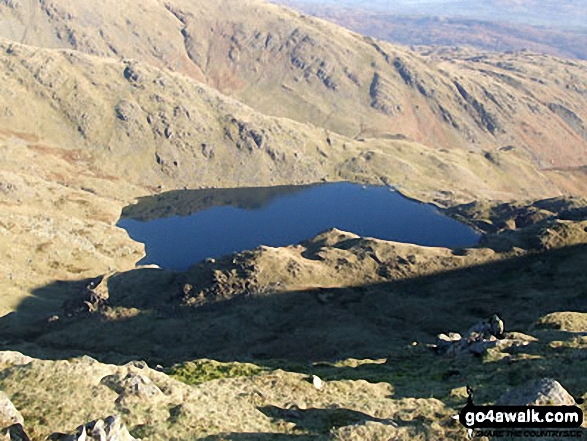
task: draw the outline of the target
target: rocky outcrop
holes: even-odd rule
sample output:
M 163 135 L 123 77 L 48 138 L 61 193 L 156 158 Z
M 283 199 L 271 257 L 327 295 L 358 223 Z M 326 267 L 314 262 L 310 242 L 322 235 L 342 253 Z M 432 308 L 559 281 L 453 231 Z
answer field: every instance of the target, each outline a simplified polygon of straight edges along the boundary
M 34 359 L 30 357 L 23 354 L 19 352 L 13 351 L 0 351 L 0 366 L 3 365 L 13 366 L 14 365 L 24 365 L 30 363 Z
M 392 86 L 391 82 L 380 75 L 382 74 L 375 72 L 370 87 L 370 96 L 372 100 L 371 105 L 373 108 L 389 116 L 393 115 L 398 112 L 401 112 L 401 106 L 399 105 L 400 99 L 396 97 Z
M 501 129 L 494 116 L 488 112 L 483 104 L 475 98 L 458 82 L 454 81 L 455 87 L 466 103 L 472 107 L 473 111 L 469 110 L 479 126 L 485 129 L 493 135 Z
M 448 215 L 469 224 L 486 233 L 482 239 L 480 245 L 498 251 L 507 251 L 516 248 L 542 251 L 585 243 L 587 239 L 587 199 L 574 197 L 558 197 L 529 202 L 511 202 L 495 204 L 479 201 L 452 207 L 445 211 Z
M 549 110 L 559 117 L 570 127 L 576 132 L 584 139 L 587 139 L 587 128 L 583 119 L 579 117 L 576 113 L 564 106 L 560 104 L 556 103 L 548 103 Z
M 498 233 L 510 230 L 526 228 L 543 223 L 553 223 L 556 219 L 578 221 L 587 220 L 587 199 L 574 197 L 557 197 L 530 202 L 516 202 L 490 203 L 479 201 L 454 206 L 446 210 L 447 214 L 466 223 L 473 223 L 478 229 L 488 233 Z
M 80 293 L 72 298 L 65 301 L 63 305 L 63 309 L 66 317 L 70 318 L 76 316 L 88 314 L 98 311 L 100 307 L 106 305 L 109 297 L 106 279 L 102 276 L 90 281 L 80 292 Z
M 410 71 L 402 61 L 400 58 L 396 58 L 393 63 L 394 68 L 396 69 L 398 73 L 404 81 L 406 84 L 411 86 L 415 82 L 413 74 Z
M 536 405 L 546 405 L 573 406 L 576 404 L 575 400 L 563 387 L 558 381 L 546 378 L 545 379 L 533 380 L 518 388 L 511 390 L 505 394 L 498 400 L 497 405 L 517 406 Z
M 0 428 L 2 428 L 16 424 L 24 424 L 23 416 L 19 412 L 9 398 L 4 392 L 0 391 Z
M 536 324 L 536 328 L 547 329 L 553 329 L 568 332 L 572 332 L 583 333 L 587 332 L 587 313 L 575 312 L 555 312 L 547 315 L 541 318 Z

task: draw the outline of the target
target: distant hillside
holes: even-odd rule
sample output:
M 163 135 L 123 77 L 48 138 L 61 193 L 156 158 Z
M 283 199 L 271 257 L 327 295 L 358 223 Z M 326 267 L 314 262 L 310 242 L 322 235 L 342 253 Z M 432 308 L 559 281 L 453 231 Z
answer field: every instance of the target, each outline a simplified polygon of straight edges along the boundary
M 407 45 L 429 45 L 470 46 L 483 50 L 500 52 L 525 50 L 570 58 L 587 59 L 587 28 L 565 29 L 555 27 L 535 26 L 519 23 L 498 22 L 454 16 L 448 17 L 437 15 L 403 15 L 391 12 L 373 12 L 367 9 L 341 7 L 340 5 L 316 4 L 303 1 L 285 1 L 283 3 L 305 12 L 336 23 L 359 33 L 395 43 Z M 441 14 L 441 10 L 435 10 L 433 14 Z
M 587 4 L 582 0 L 399 0 L 392 2 L 385 0 L 372 0 L 368 2 L 356 0 L 277 0 L 276 3 L 293 2 L 310 6 L 338 6 L 359 8 L 380 13 L 430 15 L 432 10 L 434 14 L 454 18 L 458 17 L 479 20 L 495 20 L 518 24 L 528 24 L 555 27 L 561 29 L 576 27 L 587 28 Z
M 293 119 L 353 138 L 382 137 L 413 140 L 438 149 L 458 149 L 480 152 L 511 146 L 533 157 L 540 167 L 575 167 L 587 164 L 587 144 L 585 92 L 587 88 L 587 65 L 529 54 L 483 55 L 471 52 L 452 53 L 449 60 L 436 54 L 418 55 L 404 48 L 358 35 L 318 19 L 302 16 L 290 10 L 255 0 L 214 2 L 178 0 L 163 3 L 157 0 L 138 3 L 127 0 L 94 4 L 64 0 L 48 3 L 4 2 L 0 4 L 0 16 L 5 24 L 0 30 L 4 37 L 38 46 L 65 47 L 101 56 L 136 59 L 160 67 L 166 67 L 206 83 L 242 101 L 261 113 Z

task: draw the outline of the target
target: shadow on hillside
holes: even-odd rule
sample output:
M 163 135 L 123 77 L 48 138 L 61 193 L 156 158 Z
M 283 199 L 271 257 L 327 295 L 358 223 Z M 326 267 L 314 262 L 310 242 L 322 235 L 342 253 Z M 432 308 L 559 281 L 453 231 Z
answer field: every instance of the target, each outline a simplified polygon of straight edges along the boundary
M 276 422 L 284 422 L 296 424 L 294 430 L 300 432 L 300 434 L 254 433 L 229 433 L 210 436 L 203 439 L 207 441 L 220 441 L 225 440 L 238 441 L 269 440 L 273 441 L 288 440 L 309 440 L 330 439 L 329 434 L 333 428 L 363 424 L 367 422 L 376 422 L 390 425 L 397 427 L 395 423 L 390 420 L 375 418 L 365 413 L 343 408 L 321 409 L 315 408 L 302 410 L 297 408 L 286 409 L 275 406 L 265 406 L 257 409 L 262 413 Z
M 259 364 L 276 359 L 302 367 L 315 360 L 328 360 L 382 358 L 403 350 L 412 342 L 433 342 L 436 333 L 453 331 L 462 332 L 478 321 L 498 311 L 509 329 L 525 330 L 540 317 L 553 311 L 587 311 L 587 246 L 582 245 L 419 278 L 352 287 L 250 295 L 192 308 L 180 308 L 178 297 L 179 284 L 176 274 L 156 269 L 141 269 L 117 275 L 109 283 L 109 308 L 102 312 L 67 318 L 52 309 L 43 315 L 35 315 L 48 298 L 54 299 L 59 292 L 65 300 L 85 287 L 89 281 L 56 282 L 36 290 L 34 296 L 23 301 L 17 312 L 0 319 L 0 334 L 5 341 L 0 349 L 20 351 L 39 358 L 59 358 L 88 354 L 102 361 L 117 363 L 132 359 L 140 359 L 165 365 L 201 358 L 210 358 L 223 361 L 254 361 Z M 49 320 L 56 312 L 61 318 Z
M 266 433 L 225 433 L 227 434 L 211 435 L 201 439 L 201 441 L 276 441 L 289 441 L 293 440 L 300 441 L 317 441 L 324 438 L 323 436 L 302 434 L 298 435 L 294 434 Z
M 342 408 L 322 409 L 315 408 L 307 409 L 286 409 L 274 406 L 259 407 L 259 411 L 268 417 L 277 420 L 285 421 L 296 425 L 296 429 L 308 431 L 316 433 L 327 433 L 333 428 L 342 427 L 350 425 L 361 424 L 369 421 L 395 425 L 392 421 L 376 418 L 362 412 Z

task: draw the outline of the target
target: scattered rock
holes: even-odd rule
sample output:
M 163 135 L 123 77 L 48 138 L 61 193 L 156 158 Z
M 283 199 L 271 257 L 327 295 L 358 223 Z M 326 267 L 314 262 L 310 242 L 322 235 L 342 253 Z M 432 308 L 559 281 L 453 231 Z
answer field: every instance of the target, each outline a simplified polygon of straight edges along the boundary
M 10 183 L 8 183 L 0 182 L 0 192 L 7 194 L 16 190 L 16 186 L 14 184 Z
M 458 355 L 467 354 L 482 355 L 489 349 L 498 346 L 508 347 L 518 344 L 528 345 L 528 339 L 518 342 L 515 338 L 513 334 L 506 335 L 503 321 L 497 315 L 493 315 L 489 320 L 480 322 L 469 329 L 465 337 L 457 333 L 441 334 L 437 336 L 436 344 L 430 347 L 438 353 L 445 355 Z
M 23 425 L 24 423 L 23 417 L 13 404 L 5 393 L 0 391 L 0 428 L 1 428 L 17 424 Z
M 478 323 L 468 330 L 469 338 L 473 336 L 477 341 L 479 338 L 488 339 L 491 337 L 500 338 L 503 336 L 505 329 L 503 322 L 497 314 L 495 314 L 487 321 Z
M 48 318 L 47 319 L 47 323 L 49 324 L 58 322 L 60 319 L 61 318 L 57 315 L 53 315 Z
M 488 340 L 474 341 L 468 344 L 466 349 L 471 353 L 475 355 L 482 355 L 487 352 L 488 349 L 498 346 L 498 341 L 493 336 Z
M 102 441 L 138 441 L 131 436 L 126 427 L 122 422 L 119 416 L 110 416 L 103 420 L 97 420 L 78 427 L 74 435 L 66 435 L 59 433 L 55 433 L 46 438 L 52 440 L 83 441 L 87 440 Z
M 518 388 L 511 390 L 505 394 L 498 400 L 497 405 L 521 406 L 532 405 L 547 405 L 570 406 L 576 405 L 574 398 L 562 387 L 560 383 L 552 379 L 544 378 L 546 379 L 533 380 Z
M 352 424 L 341 427 L 333 428 L 330 433 L 330 439 L 334 441 L 351 441 L 374 440 L 390 440 L 399 439 L 397 425 L 391 422 L 386 422 L 367 421 L 359 423 Z
M 140 360 L 134 360 L 124 365 L 128 367 L 133 367 L 139 369 L 147 369 L 149 368 L 148 364 L 144 361 Z
M 181 288 L 182 297 L 189 297 L 193 290 L 193 285 L 187 283 L 183 285 L 182 290 Z
M 213 146 L 206 144 L 202 143 L 204 144 L 201 144 L 201 151 L 203 156 L 208 159 L 214 159 L 215 155 L 215 150 Z

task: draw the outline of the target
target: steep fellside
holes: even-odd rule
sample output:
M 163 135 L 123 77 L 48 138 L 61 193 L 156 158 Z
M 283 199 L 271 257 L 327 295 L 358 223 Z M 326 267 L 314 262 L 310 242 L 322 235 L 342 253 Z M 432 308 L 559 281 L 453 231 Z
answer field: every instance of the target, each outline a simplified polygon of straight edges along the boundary
M 559 195 L 571 181 L 557 187 L 552 185 L 549 174 L 540 173 L 523 152 L 508 149 L 492 152 L 437 151 L 417 143 L 402 140 L 382 139 L 352 140 L 315 127 L 280 118 L 266 117 L 202 84 L 183 76 L 136 62 L 121 62 L 84 55 L 77 52 L 40 49 L 5 42 L 0 44 L 0 76 L 6 87 L 0 91 L 0 106 L 3 116 L 0 127 L 13 132 L 33 134 L 52 146 L 67 150 L 88 167 L 105 175 L 144 187 L 148 191 L 204 186 L 225 187 L 258 186 L 349 180 L 396 185 L 406 192 L 425 200 L 465 200 L 479 197 L 492 199 Z
M 539 165 L 559 167 L 587 165 L 587 141 L 584 134 L 587 84 L 585 62 L 572 63 L 549 57 L 526 54 L 481 56 L 473 53 L 452 64 L 434 57 L 418 55 L 403 48 L 363 37 L 318 19 L 302 16 L 290 10 L 256 0 L 215 2 L 183 0 L 134 2 L 128 0 L 102 2 L 98 5 L 64 0 L 49 2 L 1 2 L 2 36 L 40 46 L 67 47 L 102 56 L 138 59 L 157 66 L 165 66 L 207 83 L 264 113 L 312 123 L 341 134 L 358 138 L 372 136 L 406 137 L 436 148 L 459 148 L 476 151 L 493 149 L 511 145 L 529 152 Z

